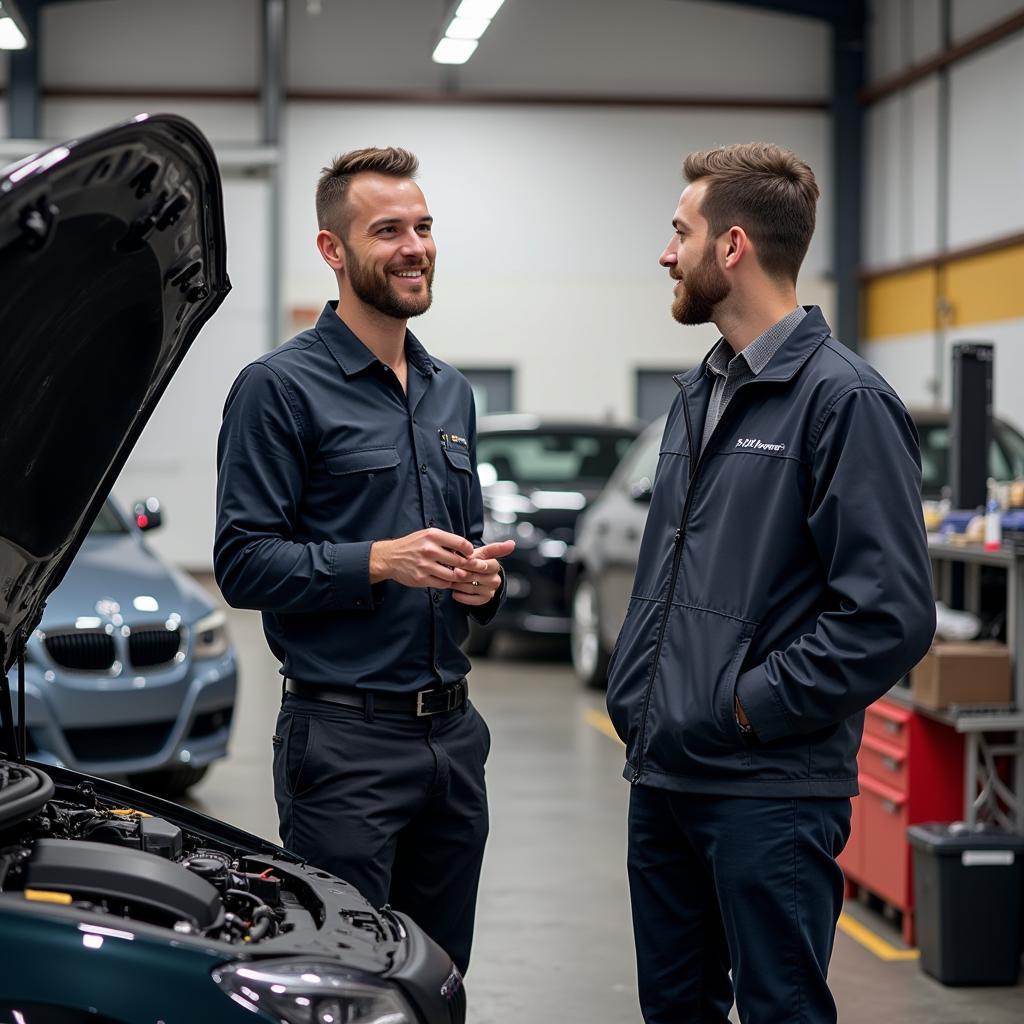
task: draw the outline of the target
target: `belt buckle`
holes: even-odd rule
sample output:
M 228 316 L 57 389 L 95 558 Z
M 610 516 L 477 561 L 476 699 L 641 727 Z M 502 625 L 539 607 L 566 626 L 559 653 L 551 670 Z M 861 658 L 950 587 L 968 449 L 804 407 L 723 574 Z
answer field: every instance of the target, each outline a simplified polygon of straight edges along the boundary
M 457 698 L 458 686 L 454 685 L 449 687 L 437 687 L 416 692 L 416 717 L 426 717 L 450 711 L 457 706 L 455 702 Z M 424 697 L 432 697 L 438 694 L 444 694 L 445 698 L 444 706 L 433 708 L 425 708 Z

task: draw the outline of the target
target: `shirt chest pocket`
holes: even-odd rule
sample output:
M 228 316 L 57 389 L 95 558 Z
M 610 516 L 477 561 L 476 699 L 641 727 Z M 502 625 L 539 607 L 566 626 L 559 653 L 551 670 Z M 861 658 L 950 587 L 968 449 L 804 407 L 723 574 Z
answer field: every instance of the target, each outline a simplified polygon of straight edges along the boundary
M 468 507 L 473 470 L 470 455 L 467 451 L 445 447 L 443 451 L 445 458 L 446 488 L 446 501 L 453 523 L 464 522 L 468 513 Z
M 372 509 L 388 496 L 393 494 L 398 484 L 398 471 L 401 461 L 397 448 L 392 445 L 324 454 L 323 463 L 325 472 L 322 480 L 329 499 L 343 499 L 346 507 L 354 511 L 358 509 Z

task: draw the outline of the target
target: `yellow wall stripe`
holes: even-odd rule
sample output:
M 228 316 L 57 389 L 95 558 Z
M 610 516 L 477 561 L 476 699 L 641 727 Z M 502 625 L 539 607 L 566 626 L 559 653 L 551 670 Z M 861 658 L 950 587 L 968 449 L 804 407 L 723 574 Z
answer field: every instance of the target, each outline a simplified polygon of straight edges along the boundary
M 991 252 L 951 259 L 945 264 L 940 278 L 940 269 L 934 266 L 894 272 L 872 279 L 862 287 L 862 332 L 865 338 L 875 341 L 904 335 L 935 332 L 940 324 L 936 299 L 944 299 L 944 327 L 954 327 L 1024 318 L 1024 245 L 1018 244 Z
M 957 326 L 1024 318 L 1024 245 L 1009 248 L 949 263 L 946 273 L 946 294 L 951 307 L 951 324 Z
M 881 277 L 868 283 L 863 291 L 863 335 L 872 339 L 897 335 L 928 332 L 935 329 L 935 308 L 937 271 L 933 266 Z

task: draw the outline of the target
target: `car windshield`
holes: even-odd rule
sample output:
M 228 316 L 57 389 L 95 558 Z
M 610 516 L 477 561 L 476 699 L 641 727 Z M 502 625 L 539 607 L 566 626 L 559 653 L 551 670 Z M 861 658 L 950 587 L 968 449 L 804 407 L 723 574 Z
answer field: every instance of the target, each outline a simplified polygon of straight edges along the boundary
M 609 477 L 633 439 L 631 434 L 599 433 L 595 434 L 555 431 L 521 431 L 478 435 L 476 451 L 478 467 L 490 466 L 494 472 L 482 471 L 481 479 L 492 478 L 532 484 L 557 484 L 582 481 L 604 482 Z
M 936 500 L 943 497 L 943 490 L 949 484 L 949 463 L 950 431 L 946 423 L 919 424 L 922 466 L 922 497 L 927 500 Z M 1002 482 L 1024 477 L 1024 437 L 1006 423 L 995 420 L 993 424 L 993 437 L 989 453 L 988 475 Z
M 102 506 L 89 532 L 89 536 L 120 534 L 128 531 L 108 500 Z

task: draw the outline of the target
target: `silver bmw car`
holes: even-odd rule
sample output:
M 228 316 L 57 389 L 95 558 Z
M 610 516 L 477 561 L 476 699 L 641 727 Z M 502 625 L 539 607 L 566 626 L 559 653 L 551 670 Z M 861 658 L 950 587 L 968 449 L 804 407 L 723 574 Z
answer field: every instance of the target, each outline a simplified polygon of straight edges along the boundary
M 127 517 L 110 498 L 105 502 L 61 584 L 50 596 L 40 622 L 26 644 L 26 714 L 29 756 L 40 762 L 65 766 L 90 774 L 131 780 L 135 786 L 175 797 L 200 780 L 214 761 L 226 755 L 236 694 L 237 660 L 226 630 L 225 617 L 195 581 L 160 560 L 146 544 L 142 532 L 160 524 L 157 504 L 141 504 Z

